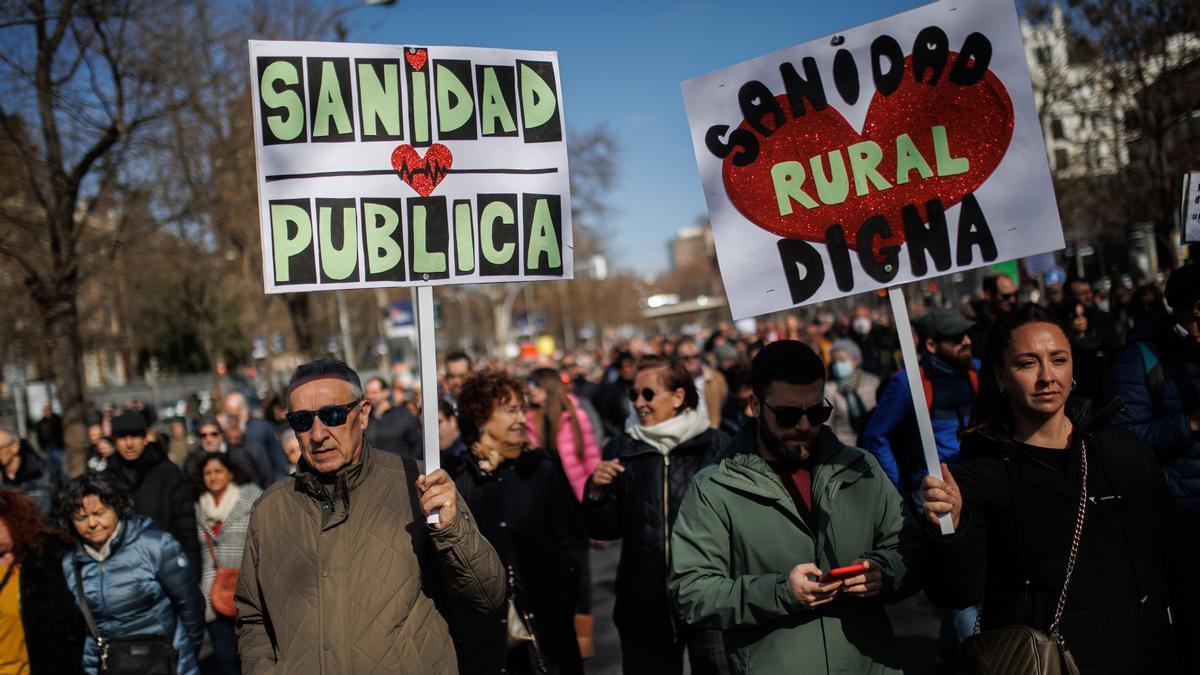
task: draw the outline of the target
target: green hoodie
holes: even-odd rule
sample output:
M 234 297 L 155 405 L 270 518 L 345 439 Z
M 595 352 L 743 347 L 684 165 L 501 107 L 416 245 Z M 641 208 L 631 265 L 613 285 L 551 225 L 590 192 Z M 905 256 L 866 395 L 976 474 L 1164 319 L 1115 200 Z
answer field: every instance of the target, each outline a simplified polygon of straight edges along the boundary
M 673 532 L 671 593 L 681 619 L 692 626 L 721 629 L 733 673 L 901 673 L 901 662 L 884 606 L 912 595 L 918 588 L 917 574 L 911 574 L 921 539 L 915 522 L 873 455 L 841 443 L 827 426 L 822 428 L 814 444 L 813 503 L 817 532 L 805 524 L 777 474 L 755 450 L 753 419 L 738 440 L 738 453 L 700 472 L 684 499 Z M 869 559 L 883 570 L 882 594 L 872 599 L 841 597 L 815 610 L 805 610 L 791 592 L 787 577 L 795 565 L 812 562 L 825 571 L 861 559 Z

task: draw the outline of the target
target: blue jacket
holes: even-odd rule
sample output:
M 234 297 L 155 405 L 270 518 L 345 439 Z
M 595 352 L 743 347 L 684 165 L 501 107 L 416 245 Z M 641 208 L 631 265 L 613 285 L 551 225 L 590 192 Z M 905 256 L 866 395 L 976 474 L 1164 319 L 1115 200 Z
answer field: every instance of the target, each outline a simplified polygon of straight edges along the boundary
M 920 504 L 919 487 L 927 470 L 913 407 L 913 401 L 906 371 L 901 369 L 885 384 L 862 435 L 861 442 L 863 448 L 875 456 L 884 472 L 901 493 L 915 506 Z M 921 363 L 933 386 L 933 406 L 931 410 L 931 421 L 940 461 L 953 465 L 959 451 L 959 435 L 970 423 L 975 394 L 967 373 L 957 373 L 945 362 L 929 353 L 921 357 Z M 978 371 L 979 362 L 973 359 L 971 369 Z
M 1151 448 L 1162 465 L 1169 486 L 1177 501 L 1186 525 L 1194 535 L 1200 535 L 1200 436 L 1189 431 L 1188 415 L 1200 411 L 1200 349 L 1171 333 L 1164 333 L 1151 343 L 1151 352 L 1163 366 L 1160 395 L 1155 399 L 1147 383 L 1147 364 L 1143 358 L 1143 349 L 1136 343 L 1126 348 L 1114 362 L 1108 382 L 1108 392 L 1123 402 L 1125 409 L 1114 419 L 1114 423 L 1129 429 Z
M 76 562 L 81 564 L 84 594 L 100 635 L 107 638 L 149 634 L 170 636 L 179 655 L 177 672 L 181 675 L 199 675 L 197 652 L 202 645 L 204 624 L 203 600 L 188 559 L 175 539 L 169 534 L 152 528 L 151 520 L 145 516 L 135 515 L 123 521 L 110 547 L 111 553 L 104 562 L 98 562 L 87 554 L 78 540 L 74 549 L 64 555 L 62 563 L 64 575 L 73 593 L 76 586 Z M 89 633 L 85 639 L 83 661 L 85 672 L 99 672 L 99 648 Z

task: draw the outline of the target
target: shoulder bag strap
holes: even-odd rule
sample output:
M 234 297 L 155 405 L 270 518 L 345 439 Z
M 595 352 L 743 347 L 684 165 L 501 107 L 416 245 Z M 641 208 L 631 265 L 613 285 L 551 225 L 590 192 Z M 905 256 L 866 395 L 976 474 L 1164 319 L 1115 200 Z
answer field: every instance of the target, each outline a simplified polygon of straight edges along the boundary
M 1053 622 L 1050 628 L 1050 633 L 1055 637 L 1061 649 L 1066 650 L 1065 642 L 1060 630 L 1062 617 L 1065 607 L 1068 591 L 1077 560 L 1077 556 L 1083 530 L 1087 506 L 1088 486 L 1088 469 L 1087 446 L 1085 441 L 1081 441 L 1081 471 L 1082 475 L 1079 507 L 1068 560 L 1066 575 L 1063 588 L 1058 601 Z
M 216 555 L 212 539 L 207 531 L 203 531 L 204 537 L 215 568 L 221 568 Z
M 85 597 L 82 582 L 82 563 L 75 559 L 74 566 L 76 576 L 75 585 L 75 589 L 80 609 L 90 632 L 98 644 L 103 645 L 103 640 L 99 633 Z

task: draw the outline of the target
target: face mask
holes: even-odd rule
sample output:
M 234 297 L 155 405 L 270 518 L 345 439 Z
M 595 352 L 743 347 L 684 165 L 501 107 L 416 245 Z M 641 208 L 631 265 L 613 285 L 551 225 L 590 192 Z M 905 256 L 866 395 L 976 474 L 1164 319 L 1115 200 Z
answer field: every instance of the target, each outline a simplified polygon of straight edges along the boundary
M 872 323 L 870 319 L 865 317 L 858 317 L 852 320 L 852 328 L 857 334 L 864 335 L 868 334 L 872 326 Z
M 832 362 L 832 372 L 835 378 L 839 380 L 845 380 L 850 376 L 854 369 L 853 364 L 848 361 L 840 360 Z

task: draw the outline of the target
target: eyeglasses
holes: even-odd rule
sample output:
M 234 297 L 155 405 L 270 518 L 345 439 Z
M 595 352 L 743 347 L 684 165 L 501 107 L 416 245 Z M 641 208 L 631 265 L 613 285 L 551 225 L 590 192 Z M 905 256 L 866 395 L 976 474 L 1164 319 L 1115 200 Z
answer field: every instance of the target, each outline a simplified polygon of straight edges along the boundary
M 951 343 L 957 345 L 962 343 L 967 334 L 968 333 L 964 332 L 950 335 L 944 335 L 936 339 L 939 341 Z
M 701 360 L 701 356 L 698 354 L 693 354 L 689 355 L 682 355 L 678 358 L 683 361 L 696 361 Z
M 220 437 L 220 432 L 214 431 L 208 432 L 200 432 L 199 435 L 201 438 Z M 309 424 L 311 425 L 311 420 Z
M 286 417 L 291 428 L 298 433 L 307 432 L 312 428 L 315 416 L 327 427 L 336 427 L 345 424 L 351 411 L 365 400 L 361 398 L 353 402 L 341 405 L 326 405 L 315 411 L 296 411 L 287 413 Z
M 1016 300 L 1018 296 L 1018 292 L 1013 292 L 1009 293 L 1002 293 L 998 296 L 1003 300 Z
M 805 408 L 795 407 L 774 407 L 764 401 L 763 405 L 772 411 L 778 425 L 784 428 L 790 428 L 796 426 L 803 417 L 807 417 L 810 424 L 819 425 L 828 420 L 833 411 L 833 406 L 826 398 L 822 404 Z
M 650 388 L 644 388 L 640 390 L 634 388 L 630 388 L 627 393 L 629 399 L 632 403 L 636 403 L 639 399 L 639 395 L 648 402 L 652 401 L 658 393 Z

